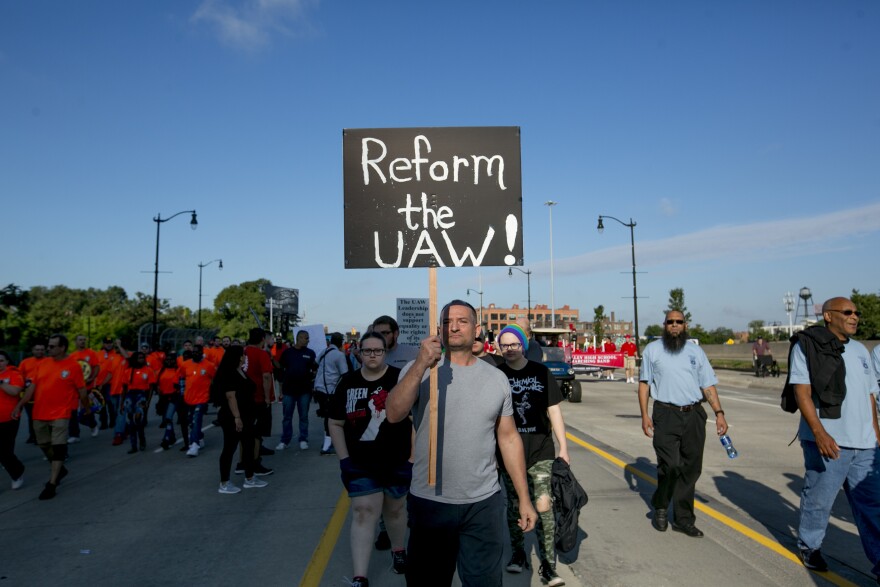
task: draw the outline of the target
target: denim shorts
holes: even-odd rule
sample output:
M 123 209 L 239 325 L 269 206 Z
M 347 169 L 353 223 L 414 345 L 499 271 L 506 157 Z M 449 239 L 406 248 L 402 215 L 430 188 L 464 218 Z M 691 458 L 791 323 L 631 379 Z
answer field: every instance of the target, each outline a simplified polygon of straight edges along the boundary
M 340 461 L 341 477 L 343 484 L 348 492 L 349 497 L 357 497 L 382 492 L 395 499 L 405 497 L 409 492 L 412 476 L 412 463 L 407 461 L 396 467 L 379 471 L 353 463 L 349 457 Z

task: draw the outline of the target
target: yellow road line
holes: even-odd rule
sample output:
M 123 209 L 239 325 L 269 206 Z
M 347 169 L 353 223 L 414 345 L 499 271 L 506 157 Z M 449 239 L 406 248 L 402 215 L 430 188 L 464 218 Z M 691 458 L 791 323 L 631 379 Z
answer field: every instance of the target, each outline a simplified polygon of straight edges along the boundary
M 768 538 L 710 507 L 695 501 L 695 508 L 785 558 L 801 566 L 802 564 L 799 557 L 773 540 Z M 657 479 L 641 471 L 603 450 L 567 432 L 565 437 L 571 441 L 594 453 L 626 471 L 654 485 L 658 484 Z M 856 587 L 855 584 L 830 571 L 828 572 L 814 574 L 840 587 Z
M 300 587 L 319 587 L 324 573 L 345 522 L 350 506 L 350 500 L 346 492 L 342 491 L 330 520 L 322 535 L 299 584 Z

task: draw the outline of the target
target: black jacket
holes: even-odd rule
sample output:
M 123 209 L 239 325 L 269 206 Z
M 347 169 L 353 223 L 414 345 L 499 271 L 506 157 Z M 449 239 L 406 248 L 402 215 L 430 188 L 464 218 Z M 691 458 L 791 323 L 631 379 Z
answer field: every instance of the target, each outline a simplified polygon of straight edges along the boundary
M 791 344 L 789 352 L 789 367 L 791 363 L 791 353 L 799 342 L 805 355 L 814 401 L 818 405 L 820 418 L 836 419 L 841 417 L 841 407 L 846 394 L 845 377 L 845 366 L 842 355 L 845 350 L 844 343 L 825 326 L 814 325 L 792 336 L 790 340 Z M 794 396 L 793 386 L 790 382 L 790 366 L 789 376 L 786 382 L 783 398 L 787 395 Z
M 575 478 L 568 464 L 560 458 L 556 458 L 552 465 L 551 474 L 551 488 L 556 525 L 555 544 L 557 551 L 564 552 L 571 551 L 577 544 L 579 511 L 588 501 L 587 494 Z

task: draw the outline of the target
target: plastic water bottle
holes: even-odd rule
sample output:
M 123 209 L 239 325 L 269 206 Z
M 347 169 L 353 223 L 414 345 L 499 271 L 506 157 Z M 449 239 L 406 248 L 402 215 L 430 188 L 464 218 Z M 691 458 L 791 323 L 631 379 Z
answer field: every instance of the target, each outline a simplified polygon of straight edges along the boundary
M 728 434 L 726 434 L 720 437 L 720 441 L 722 445 L 725 449 L 729 458 L 732 459 L 737 457 L 738 453 L 733 444 Z

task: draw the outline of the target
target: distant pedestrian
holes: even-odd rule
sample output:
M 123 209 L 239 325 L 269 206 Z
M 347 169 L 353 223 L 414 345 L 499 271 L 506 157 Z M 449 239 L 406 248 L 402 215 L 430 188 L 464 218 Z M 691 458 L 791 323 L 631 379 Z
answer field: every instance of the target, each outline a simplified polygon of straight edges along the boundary
M 126 433 L 129 438 L 131 447 L 129 454 L 138 453 L 140 442 L 140 451 L 146 450 L 146 439 L 145 432 L 148 397 L 152 394 L 155 389 L 157 380 L 156 373 L 148 366 L 146 356 L 142 351 L 131 353 L 123 380 L 123 413 L 126 420 Z
M 273 450 L 262 446 L 263 439 L 271 436 L 272 415 L 271 410 L 271 403 L 274 390 L 272 361 L 266 347 L 267 339 L 267 333 L 261 328 L 254 328 L 249 331 L 248 343 L 244 348 L 246 358 L 243 370 L 254 384 L 254 406 L 255 434 L 254 453 L 255 469 L 259 475 L 270 475 L 274 470 L 262 464 L 262 454 L 274 454 Z M 241 469 L 237 466 L 236 471 Z
M 324 438 L 320 454 L 325 455 L 335 454 L 332 444 L 332 440 L 329 434 L 329 424 L 328 417 L 330 400 L 341 377 L 348 372 L 348 363 L 344 353 L 341 349 L 344 341 L 343 335 L 337 331 L 330 335 L 328 346 L 317 357 L 317 369 L 315 379 L 315 397 L 320 406 L 321 416 L 324 421 Z M 300 441 L 300 446 L 302 450 L 308 449 L 308 441 Z
M 633 341 L 630 335 L 625 335 L 625 342 L 621 345 L 620 350 L 624 356 L 625 374 L 627 383 L 637 383 L 636 379 L 637 375 L 637 369 L 636 365 L 638 357 L 638 350 L 637 345 Z
M 46 360 L 46 347 L 45 342 L 36 342 L 32 347 L 32 356 L 23 359 L 19 365 L 19 369 L 24 379 L 25 385 L 25 389 L 31 384 L 39 366 L 42 361 Z M 33 401 L 26 403 L 24 407 L 27 416 L 28 435 L 25 443 L 32 444 L 36 443 L 33 425 L 32 408 L 33 410 Z
M 408 417 L 394 424 L 386 420 L 385 403 L 389 392 L 397 382 L 400 370 L 384 363 L 385 338 L 377 333 L 369 333 L 361 339 L 362 368 L 342 376 L 330 400 L 329 412 L 331 437 L 339 459 L 342 481 L 351 499 L 352 518 L 351 529 L 351 547 L 353 563 L 353 587 L 368 587 L 368 567 L 377 520 L 383 515 L 391 543 L 393 573 L 404 574 L 406 569 L 406 552 L 404 546 L 407 519 L 405 506 L 412 475 L 411 449 L 412 423 Z
M 186 409 L 189 428 L 189 444 L 185 454 L 190 457 L 197 457 L 204 446 L 204 435 L 202 431 L 202 422 L 208 406 L 211 382 L 216 373 L 216 368 L 214 364 L 204 358 L 202 345 L 196 344 L 193 348 L 192 358 L 184 362 L 177 372 L 184 380 L 184 405 Z M 183 441 L 187 441 L 186 436 Z
M 254 384 L 243 371 L 245 359 L 243 348 L 239 346 L 231 346 L 226 349 L 211 387 L 211 398 L 214 405 L 219 407 L 218 418 L 223 434 L 223 447 L 219 460 L 220 482 L 218 492 L 222 494 L 233 494 L 241 492 L 241 488 L 230 482 L 230 470 L 237 447 L 242 446 L 242 467 L 245 475 L 244 488 L 262 488 L 269 484 L 255 476 L 253 454 L 255 417 L 254 412 Z
M 282 436 L 275 450 L 283 450 L 291 444 L 293 433 L 292 419 L 295 411 L 299 410 L 298 442 L 307 442 L 309 433 L 309 406 L 313 390 L 314 378 L 317 367 L 315 351 L 308 347 L 310 338 L 307 330 L 301 330 L 296 334 L 295 345 L 284 350 L 281 355 L 279 363 L 282 369 Z
M 68 421 L 72 408 L 78 401 L 85 409 L 90 408 L 82 370 L 79 363 L 69 358 L 67 354 L 69 343 L 66 337 L 58 333 L 49 337 L 47 345 L 48 359 L 41 364 L 33 382 L 19 401 L 13 412 L 13 418 L 18 419 L 22 408 L 32 397 L 34 401 L 33 416 L 37 444 L 43 452 L 50 464 L 50 477 L 39 497 L 40 501 L 55 498 L 57 488 L 61 481 L 68 473 L 64 463 L 68 453 L 67 441 Z
M 532 331 L 530 317 L 522 317 L 516 320 L 516 324 L 521 328 L 526 335 L 527 339 L 527 347 L 525 350 L 525 355 L 528 360 L 534 361 L 539 363 L 543 362 L 543 351 L 541 346 L 536 339 Z
M 695 486 L 701 473 L 706 433 L 707 414 L 702 405 L 704 401 L 708 402 L 716 416 L 716 432 L 720 436 L 726 433 L 728 426 L 716 390 L 717 378 L 703 350 L 698 346 L 688 342 L 687 324 L 681 311 L 670 311 L 666 314 L 663 338 L 648 344 L 643 353 L 638 394 L 643 433 L 652 438 L 658 464 L 658 484 L 652 498 L 654 510 L 652 524 L 657 531 L 666 531 L 668 527 L 668 508 L 672 501 L 675 518 L 672 529 L 691 537 L 703 537 L 703 532 L 696 528 L 694 510 Z M 654 400 L 652 417 L 648 412 L 649 391 Z
M 15 454 L 15 443 L 19 428 L 20 420 L 13 417 L 13 413 L 18 405 L 20 394 L 24 388 L 24 379 L 18 369 L 12 364 L 10 355 L 4 351 L 0 351 L 0 465 L 4 468 L 11 478 L 11 486 L 13 490 L 19 489 L 23 483 L 23 475 L 25 467 Z
M 383 315 L 374 320 L 371 331 L 382 335 L 385 339 L 387 346 L 385 361 L 387 364 L 401 369 L 409 362 L 415 359 L 419 351 L 419 347 L 398 342 L 400 331 L 398 323 L 395 319 L 387 315 Z

